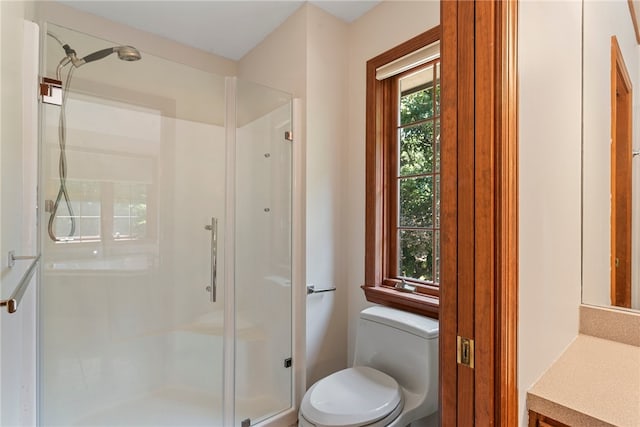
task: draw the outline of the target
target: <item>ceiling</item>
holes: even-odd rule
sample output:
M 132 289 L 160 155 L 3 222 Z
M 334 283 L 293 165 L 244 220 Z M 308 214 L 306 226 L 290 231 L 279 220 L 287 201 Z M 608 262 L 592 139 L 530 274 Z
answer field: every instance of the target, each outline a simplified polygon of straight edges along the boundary
M 239 60 L 306 2 L 301 0 L 246 0 L 224 1 L 217 0 L 175 1 L 105 1 L 67 0 L 59 2 L 68 6 L 203 50 L 221 56 L 234 60 Z M 382 0 L 316 0 L 310 2 L 346 22 L 352 22 L 378 4 Z

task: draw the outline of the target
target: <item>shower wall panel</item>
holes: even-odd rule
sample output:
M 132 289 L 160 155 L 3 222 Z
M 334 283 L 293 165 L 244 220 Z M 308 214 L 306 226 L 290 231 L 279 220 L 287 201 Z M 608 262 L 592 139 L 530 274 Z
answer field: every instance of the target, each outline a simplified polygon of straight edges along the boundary
M 224 243 L 225 133 L 219 117 L 225 102 L 202 94 L 223 93 L 224 79 L 143 53 L 140 61 L 133 63 L 120 62 L 115 55 L 77 68 L 70 83 L 65 80 L 65 124 L 60 123 L 62 107 L 47 105 L 43 107 L 41 191 L 41 207 L 55 199 L 60 185 L 60 154 L 63 141 L 67 168 L 66 181 L 72 212 L 62 200 L 53 222 L 54 242 L 46 231 L 51 212 L 41 211 L 43 264 L 40 292 L 40 421 L 42 425 L 221 425 L 222 413 L 222 354 L 224 286 L 219 282 L 218 303 L 212 303 L 206 288 L 210 281 L 211 233 L 204 228 L 214 216 L 220 220 L 219 241 Z M 88 53 L 114 44 L 51 25 L 49 29 L 79 52 Z M 48 71 L 54 68 L 65 54 L 58 44 L 47 39 Z M 222 278 L 224 254 L 219 253 L 218 276 Z

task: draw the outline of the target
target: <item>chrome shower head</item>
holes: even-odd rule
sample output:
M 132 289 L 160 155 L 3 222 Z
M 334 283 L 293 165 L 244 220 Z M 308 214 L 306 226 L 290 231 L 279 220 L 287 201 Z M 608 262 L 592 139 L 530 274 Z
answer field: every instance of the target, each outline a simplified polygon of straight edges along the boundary
M 141 59 L 141 53 L 135 48 L 131 46 L 119 46 L 106 48 L 89 54 L 82 58 L 78 59 L 75 51 L 65 44 L 63 47 L 71 63 L 77 68 L 87 63 L 102 59 L 110 55 L 115 52 L 118 54 L 119 59 L 126 61 L 136 61 Z
M 135 48 L 131 46 L 117 46 L 100 50 L 90 54 L 81 59 L 78 64 L 73 65 L 79 66 L 94 61 L 105 58 L 107 56 L 115 52 L 118 54 L 119 59 L 127 61 L 135 61 L 141 59 L 141 55 L 139 51 Z
M 126 61 L 136 61 L 141 59 L 141 53 L 135 48 L 131 46 L 120 46 L 113 48 L 118 55 L 119 59 Z

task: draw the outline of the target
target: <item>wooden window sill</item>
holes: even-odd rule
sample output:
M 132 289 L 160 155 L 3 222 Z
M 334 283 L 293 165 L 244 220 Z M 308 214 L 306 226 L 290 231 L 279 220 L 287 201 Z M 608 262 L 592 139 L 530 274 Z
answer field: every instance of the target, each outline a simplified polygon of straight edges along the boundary
M 402 292 L 391 288 L 380 286 L 361 286 L 364 291 L 367 301 L 378 304 L 387 306 L 437 319 L 439 316 L 439 299 L 435 297 L 423 294 Z

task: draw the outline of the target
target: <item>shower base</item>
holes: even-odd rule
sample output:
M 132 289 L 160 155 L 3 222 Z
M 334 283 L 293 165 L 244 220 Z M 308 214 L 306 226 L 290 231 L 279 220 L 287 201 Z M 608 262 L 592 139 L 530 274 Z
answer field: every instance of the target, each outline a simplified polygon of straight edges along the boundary
M 205 426 L 210 427 L 223 426 L 221 403 L 219 396 L 191 389 L 180 387 L 168 387 L 157 390 L 139 398 L 99 411 L 74 422 L 72 426 L 120 427 L 165 426 L 170 427 Z M 242 419 L 250 418 L 253 424 L 263 419 L 267 419 L 289 407 L 268 396 L 248 400 L 240 400 L 236 402 L 236 414 L 237 425 Z

